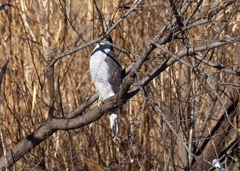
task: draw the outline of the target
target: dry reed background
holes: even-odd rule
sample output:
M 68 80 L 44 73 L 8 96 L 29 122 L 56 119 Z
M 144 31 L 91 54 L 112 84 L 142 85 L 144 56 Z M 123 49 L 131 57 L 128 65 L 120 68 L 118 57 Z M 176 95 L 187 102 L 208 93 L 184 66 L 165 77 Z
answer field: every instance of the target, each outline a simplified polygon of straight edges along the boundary
M 107 28 L 115 22 L 132 6 L 134 1 L 116 0 L 117 1 L 105 0 L 96 3 L 104 18 L 102 23 L 93 1 L 63 0 L 42 1 L 38 0 L 32 1 L 18 0 L 16 1 L 1 1 L 1 3 L 9 3 L 0 12 L 0 23 L 1 27 L 0 42 L 0 62 L 1 66 L 10 58 L 6 73 L 1 88 L 1 117 L 0 124 L 2 137 L 1 142 L 1 157 L 8 150 L 40 126 L 47 118 L 50 103 L 48 87 L 46 53 L 52 50 L 57 54 L 70 50 L 95 38 L 102 33 L 102 24 Z M 66 131 L 58 131 L 24 156 L 12 166 L 10 170 L 150 170 L 181 170 L 188 166 L 189 157 L 182 145 L 160 116 L 149 99 L 141 92 L 126 103 L 122 111 L 120 118 L 119 136 L 117 140 L 112 140 L 109 134 L 109 122 L 106 115 L 99 120 L 82 128 Z M 239 83 L 239 78 L 232 74 L 221 72 L 193 58 L 185 57 L 184 60 L 199 68 L 200 70 L 213 75 L 222 82 L 235 84 L 225 86 L 213 81 L 207 82 L 202 75 L 194 72 L 187 66 L 177 62 L 164 71 L 145 87 L 146 92 L 150 95 L 165 113 L 173 127 L 186 143 L 190 140 L 190 132 L 194 134 L 192 141 L 199 140 L 204 137 L 198 137 L 204 129 L 211 125 L 213 117 L 224 109 L 218 101 L 214 99 L 214 91 L 223 88 L 231 92 L 238 88 L 234 85 Z M 90 53 L 94 46 L 92 45 L 73 54 L 60 59 L 55 65 L 55 85 L 56 89 L 55 116 L 64 116 L 94 94 L 95 90 L 90 79 L 88 66 Z M 140 54 L 161 29 L 173 16 L 170 2 L 146 0 L 117 27 L 111 33 L 115 45 L 135 54 Z M 187 42 L 181 39 L 172 41 L 165 46 L 173 52 L 177 52 L 188 45 L 193 46 L 205 44 L 205 40 L 223 39 L 236 36 L 239 32 L 239 5 L 237 2 L 231 5 L 214 17 L 215 22 L 197 26 L 183 34 L 189 38 Z M 237 43 L 211 50 L 205 59 L 238 71 L 240 47 Z M 151 54 L 139 72 L 139 79 L 145 76 L 170 56 L 156 48 Z M 215 1 L 205 0 L 193 18 L 206 17 L 212 9 L 222 5 L 221 1 Z M 116 50 L 124 69 L 139 58 Z M 237 170 L 239 159 L 237 154 L 239 150 L 235 153 L 231 153 L 232 159 L 225 163 L 227 168 Z M 231 129 L 225 140 L 224 147 L 228 146 L 240 134 L 235 129 Z M 238 106 L 231 124 L 239 129 L 239 117 Z M 192 112 L 194 110 L 194 128 L 190 129 Z M 183 18 L 187 18 L 195 8 L 194 4 Z M 214 155 L 220 155 L 220 151 L 213 150 Z M 208 123 L 203 122 L 209 117 Z M 224 104 L 229 103 L 223 99 Z M 204 52 L 198 54 L 204 56 Z M 175 3 L 180 6 L 181 2 Z

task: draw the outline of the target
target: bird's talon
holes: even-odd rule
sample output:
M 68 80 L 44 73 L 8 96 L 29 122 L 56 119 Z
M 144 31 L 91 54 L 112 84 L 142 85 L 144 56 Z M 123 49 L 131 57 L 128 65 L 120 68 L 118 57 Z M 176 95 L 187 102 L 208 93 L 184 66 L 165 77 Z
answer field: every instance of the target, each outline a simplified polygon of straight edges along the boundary
M 104 99 L 99 99 L 98 102 L 97 106 L 99 107 L 104 101 Z

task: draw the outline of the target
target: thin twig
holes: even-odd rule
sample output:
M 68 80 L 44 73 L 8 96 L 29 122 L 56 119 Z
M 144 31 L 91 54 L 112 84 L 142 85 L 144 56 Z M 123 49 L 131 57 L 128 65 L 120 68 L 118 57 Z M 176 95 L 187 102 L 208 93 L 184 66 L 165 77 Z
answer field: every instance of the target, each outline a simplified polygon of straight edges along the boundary
M 5 63 L 3 67 L 1 68 L 0 77 L 0 89 L 1 87 L 3 78 L 6 72 L 8 63 L 10 62 L 10 59 L 8 59 Z M 0 127 L 0 137 L 2 144 L 4 159 L 7 164 L 7 162 L 6 153 L 7 155 L 6 150 L 5 144 L 4 141 L 5 143 L 3 136 L 1 126 Z M 8 169 L 6 166 L 5 169 L 7 171 Z M 0 111 L 1 115 L 2 113 L 2 111 Z
M 208 79 L 207 80 L 208 85 L 212 88 L 211 89 L 214 93 L 218 99 L 224 110 L 225 115 L 229 123 L 236 131 L 240 133 L 240 130 L 235 126 L 233 124 L 230 120 L 229 115 L 228 117 L 228 112 L 222 100 L 212 85 Z
M 187 152 L 188 152 L 189 155 L 195 158 L 196 161 L 198 161 L 198 157 L 190 151 L 188 147 L 181 137 L 179 136 L 173 127 L 170 123 L 166 116 L 165 115 L 165 114 L 160 108 L 158 105 L 149 94 L 145 91 L 145 93 L 152 103 L 153 107 L 156 109 L 163 119 L 163 121 L 165 121 L 168 126 L 173 133 L 182 144 Z
M 106 33 L 91 41 L 85 44 L 79 46 L 75 48 L 73 48 L 73 49 L 60 54 L 50 62 L 50 65 L 54 65 L 58 60 L 68 55 L 70 55 L 76 52 L 93 44 L 100 41 L 101 40 L 107 35 L 111 33 L 111 31 L 117 27 L 132 11 L 137 8 L 137 6 L 144 0 L 139 0 L 139 2 L 138 0 L 132 8 L 131 8 L 124 14 L 122 16 L 119 20 L 106 31 Z

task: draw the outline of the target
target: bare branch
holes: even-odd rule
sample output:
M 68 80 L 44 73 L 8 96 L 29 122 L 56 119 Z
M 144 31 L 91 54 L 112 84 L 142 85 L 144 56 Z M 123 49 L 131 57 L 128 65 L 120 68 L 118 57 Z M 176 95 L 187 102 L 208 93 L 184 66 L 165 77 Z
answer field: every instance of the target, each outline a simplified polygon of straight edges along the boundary
M 77 46 L 79 47 L 74 48 L 71 50 L 65 52 L 58 55 L 57 56 L 57 57 L 50 62 L 50 65 L 54 65 L 58 60 L 68 55 L 70 55 L 76 52 L 93 44 L 99 41 L 105 37 L 107 35 L 121 23 L 130 13 L 134 11 L 135 7 L 136 9 L 137 7 L 143 0 L 140 0 L 136 2 L 135 5 L 128 10 L 115 24 L 106 31 L 106 33 L 101 36 L 100 36 L 97 38 L 83 45 Z

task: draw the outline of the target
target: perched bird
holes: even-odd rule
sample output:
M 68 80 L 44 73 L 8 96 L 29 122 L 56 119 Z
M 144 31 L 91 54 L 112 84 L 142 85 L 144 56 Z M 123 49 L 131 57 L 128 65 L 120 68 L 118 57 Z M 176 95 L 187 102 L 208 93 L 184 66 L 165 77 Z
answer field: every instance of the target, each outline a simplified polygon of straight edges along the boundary
M 90 74 L 93 81 L 95 87 L 99 95 L 98 104 L 98 106 L 106 99 L 110 97 L 115 95 L 119 89 L 122 79 L 122 70 L 120 62 L 117 55 L 115 53 L 112 45 L 105 43 L 102 41 L 98 43 L 94 49 L 91 54 L 90 61 Z M 113 138 L 116 136 L 118 129 L 118 125 L 117 120 L 120 109 L 118 108 L 111 111 L 110 112 L 110 122 L 111 134 Z M 112 40 L 111 36 L 107 35 L 103 40 L 107 41 L 112 44 Z

